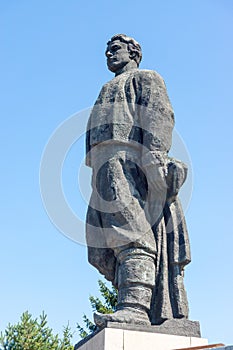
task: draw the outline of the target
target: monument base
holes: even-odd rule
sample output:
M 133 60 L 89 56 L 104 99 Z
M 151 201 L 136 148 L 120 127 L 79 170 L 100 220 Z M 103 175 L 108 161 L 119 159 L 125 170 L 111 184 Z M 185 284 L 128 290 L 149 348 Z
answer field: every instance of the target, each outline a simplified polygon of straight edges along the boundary
M 185 319 L 172 319 L 170 320 L 164 321 L 161 325 L 145 326 L 130 324 L 110 322 L 107 323 L 107 328 L 115 328 L 127 330 L 141 331 L 153 333 L 160 333 L 164 334 L 184 336 L 195 337 L 201 337 L 200 325 L 198 321 L 193 321 Z
M 173 321 L 165 321 L 168 323 L 160 326 L 153 326 L 149 327 L 115 323 L 109 322 L 106 328 L 99 331 L 76 344 L 75 349 L 84 350 L 140 350 L 144 349 L 149 350 L 171 350 L 194 347 L 201 346 L 206 346 L 208 343 L 207 339 L 200 338 L 200 332 L 199 323 L 185 320 L 188 322 L 189 327 L 185 330 L 180 321 L 180 327 L 175 326 L 170 323 L 170 330 L 169 327 L 169 322 Z M 191 325 L 193 324 L 194 328 L 194 333 L 199 335 L 194 336 L 187 333 L 192 332 Z M 199 328 L 199 334 L 197 331 Z M 178 331 L 179 335 L 176 335 Z

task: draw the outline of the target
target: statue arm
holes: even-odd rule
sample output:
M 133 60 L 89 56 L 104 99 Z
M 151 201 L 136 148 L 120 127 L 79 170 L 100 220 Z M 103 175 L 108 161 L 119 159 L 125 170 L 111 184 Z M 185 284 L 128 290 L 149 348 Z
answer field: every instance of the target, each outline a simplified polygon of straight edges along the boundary
M 151 154 L 161 152 L 167 153 L 170 149 L 172 141 L 172 133 L 174 125 L 174 114 L 167 92 L 165 84 L 160 75 L 153 71 L 141 71 L 141 74 L 137 80 L 136 102 L 139 113 L 139 121 L 143 134 L 143 145 Z
M 152 187 L 158 191 L 164 192 L 167 188 L 166 178 L 168 158 L 167 154 L 171 146 L 172 140 L 172 132 L 174 125 L 174 116 L 172 107 L 168 97 L 165 84 L 160 75 L 153 71 L 140 71 L 139 75 L 135 81 L 137 101 L 137 112 L 140 118 L 138 118 L 142 132 L 142 151 L 141 160 L 142 166 Z

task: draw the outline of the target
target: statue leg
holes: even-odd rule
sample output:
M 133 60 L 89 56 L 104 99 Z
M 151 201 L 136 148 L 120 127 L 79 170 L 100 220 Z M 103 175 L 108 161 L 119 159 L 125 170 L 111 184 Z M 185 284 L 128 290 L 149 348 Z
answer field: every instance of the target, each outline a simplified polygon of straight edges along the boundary
M 137 324 L 146 325 L 151 324 L 149 317 L 150 312 L 152 292 L 155 282 L 155 255 L 141 248 L 128 248 L 123 250 L 122 247 L 117 252 L 116 257 L 119 265 L 117 273 L 118 297 L 117 311 L 112 314 L 106 314 L 94 313 L 94 320 L 97 326 L 101 328 L 106 326 L 107 322 L 113 322 Z

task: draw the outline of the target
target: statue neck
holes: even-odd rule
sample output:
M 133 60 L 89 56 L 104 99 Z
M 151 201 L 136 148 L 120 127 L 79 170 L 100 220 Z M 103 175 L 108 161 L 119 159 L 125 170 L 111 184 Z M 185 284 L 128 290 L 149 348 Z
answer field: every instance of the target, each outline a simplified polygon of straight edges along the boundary
M 125 66 L 115 73 L 115 76 L 117 76 L 128 71 L 135 69 L 137 69 L 137 63 L 133 60 L 131 61 L 125 65 Z

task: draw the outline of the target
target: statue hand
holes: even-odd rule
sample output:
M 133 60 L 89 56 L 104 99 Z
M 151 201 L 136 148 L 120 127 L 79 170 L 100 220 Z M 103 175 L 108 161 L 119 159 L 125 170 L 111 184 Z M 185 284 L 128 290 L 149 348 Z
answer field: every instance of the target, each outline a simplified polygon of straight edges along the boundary
M 164 167 L 158 164 L 152 164 L 146 168 L 146 175 L 148 184 L 148 188 L 150 192 L 153 192 L 156 196 L 160 195 L 161 196 L 165 196 L 166 198 L 167 186 L 165 174 L 165 170 Z

